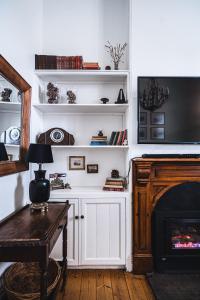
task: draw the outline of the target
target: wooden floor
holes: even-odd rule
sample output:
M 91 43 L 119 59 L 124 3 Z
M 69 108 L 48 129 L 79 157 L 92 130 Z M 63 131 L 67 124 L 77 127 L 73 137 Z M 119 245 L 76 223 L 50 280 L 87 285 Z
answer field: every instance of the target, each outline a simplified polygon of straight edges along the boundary
M 125 272 L 121 270 L 68 270 L 68 278 L 63 292 L 59 292 L 56 300 L 153 300 L 155 299 L 147 282 L 144 276 L 137 276 L 130 273 Z

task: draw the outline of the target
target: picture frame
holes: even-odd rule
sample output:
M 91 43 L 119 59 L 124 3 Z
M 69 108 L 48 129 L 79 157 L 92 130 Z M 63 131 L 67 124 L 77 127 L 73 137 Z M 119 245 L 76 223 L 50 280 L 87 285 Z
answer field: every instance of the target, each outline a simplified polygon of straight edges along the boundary
M 154 140 L 164 140 L 165 138 L 165 128 L 163 127 L 151 127 L 150 131 L 151 133 L 151 139 Z
M 142 140 L 146 140 L 147 138 L 147 128 L 145 127 L 139 127 L 139 139 Z
M 151 125 L 165 125 L 165 113 L 163 112 L 152 112 L 151 115 L 151 119 L 150 117 L 151 121 Z
M 85 156 L 69 156 L 69 170 L 85 170 Z
M 147 125 L 147 112 L 140 112 L 139 117 L 139 124 L 142 125 Z
M 87 167 L 87 173 L 94 173 L 92 174 L 97 173 L 98 173 L 98 164 L 88 164 Z

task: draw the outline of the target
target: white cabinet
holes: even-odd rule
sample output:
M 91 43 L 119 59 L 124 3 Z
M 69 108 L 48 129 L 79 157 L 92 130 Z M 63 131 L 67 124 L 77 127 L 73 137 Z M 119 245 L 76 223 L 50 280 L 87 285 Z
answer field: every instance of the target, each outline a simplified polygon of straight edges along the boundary
M 107 198 L 107 199 L 85 199 L 81 199 L 81 217 L 82 215 L 81 224 L 81 265 L 125 265 L 125 199 L 118 198 L 118 199 Z
M 68 262 L 69 266 L 87 266 L 94 265 L 92 266 L 105 265 L 125 265 L 125 206 L 126 198 L 112 198 L 90 198 L 72 199 L 68 200 L 71 205 L 69 212 L 68 231 Z M 60 236 L 51 254 L 51 256 L 58 260 L 62 260 L 62 236 Z M 61 199 L 57 199 L 58 201 L 62 201 Z
M 67 253 L 68 265 L 72 266 L 74 265 L 78 265 L 78 242 L 79 238 L 78 225 L 78 221 L 75 216 L 78 216 L 78 208 L 79 210 L 78 203 L 78 199 L 71 199 L 70 198 L 69 203 L 71 206 L 68 212 L 68 226 L 67 237 L 68 241 L 67 242 Z M 55 258 L 57 260 L 62 260 L 62 234 L 61 234 L 58 239 L 51 253 L 51 257 Z M 58 201 L 63 201 L 63 199 L 58 199 Z

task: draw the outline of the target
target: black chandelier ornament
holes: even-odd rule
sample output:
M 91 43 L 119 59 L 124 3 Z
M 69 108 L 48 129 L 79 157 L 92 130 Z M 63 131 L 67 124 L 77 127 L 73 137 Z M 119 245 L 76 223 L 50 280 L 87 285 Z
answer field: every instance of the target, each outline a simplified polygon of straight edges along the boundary
M 146 88 L 144 90 L 142 95 L 139 95 L 139 101 L 142 108 L 146 110 L 153 111 L 154 111 L 159 108 L 168 100 L 169 96 L 169 88 L 167 87 L 160 87 L 157 82 L 156 79 L 152 78 L 150 78 Z

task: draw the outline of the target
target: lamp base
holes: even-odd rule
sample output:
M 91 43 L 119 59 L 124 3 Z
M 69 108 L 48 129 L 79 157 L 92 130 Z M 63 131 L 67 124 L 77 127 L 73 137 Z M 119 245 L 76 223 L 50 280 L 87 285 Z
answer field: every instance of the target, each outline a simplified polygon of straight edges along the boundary
M 48 203 L 44 202 L 40 202 L 42 203 L 32 203 L 30 207 L 32 209 L 30 210 L 35 210 L 39 211 L 44 212 L 48 210 Z

